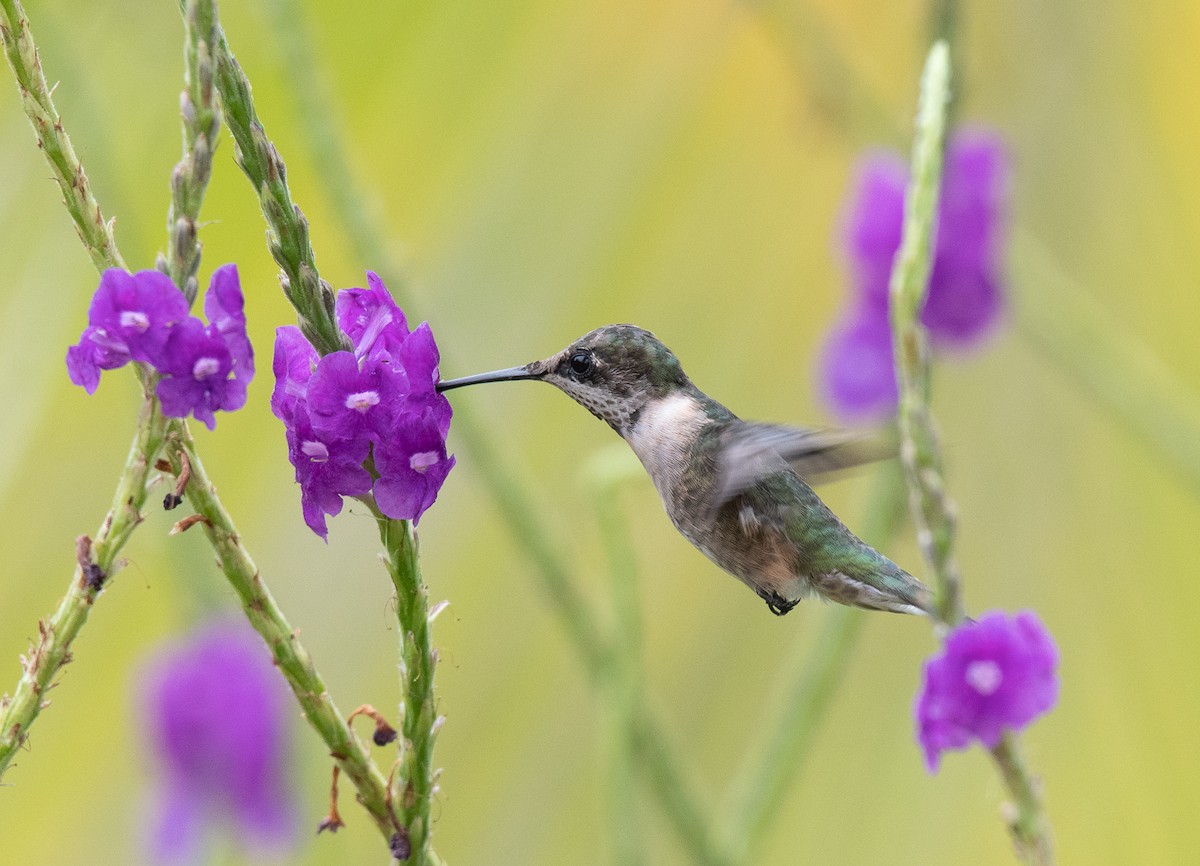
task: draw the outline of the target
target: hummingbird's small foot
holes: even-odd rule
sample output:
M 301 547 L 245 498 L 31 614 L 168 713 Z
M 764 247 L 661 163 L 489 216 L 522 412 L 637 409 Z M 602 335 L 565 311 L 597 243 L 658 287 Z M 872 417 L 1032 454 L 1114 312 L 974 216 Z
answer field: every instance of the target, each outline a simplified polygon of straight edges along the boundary
M 788 600 L 775 592 L 760 592 L 759 595 L 766 603 L 771 612 L 778 616 L 783 616 L 788 613 L 799 603 L 800 599 Z

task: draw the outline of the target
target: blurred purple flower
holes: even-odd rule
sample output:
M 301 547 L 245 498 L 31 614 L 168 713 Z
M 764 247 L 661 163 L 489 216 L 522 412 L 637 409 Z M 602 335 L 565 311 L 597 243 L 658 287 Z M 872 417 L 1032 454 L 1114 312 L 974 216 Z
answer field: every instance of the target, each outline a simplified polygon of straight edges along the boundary
M 844 238 L 853 276 L 854 297 L 841 324 L 836 326 L 825 349 L 819 375 L 831 408 L 845 420 L 877 420 L 894 410 L 896 390 L 887 307 L 890 272 L 901 240 L 907 168 L 897 153 L 879 152 L 867 156 L 860 162 L 858 182 L 850 204 Z M 978 129 L 959 132 L 947 145 L 939 208 L 938 229 L 928 293 L 921 317 L 935 345 L 967 348 L 976 344 L 988 334 L 1000 317 L 1002 302 L 998 270 L 1008 163 L 1002 143 L 994 133 Z
M 891 329 L 886 314 L 880 315 L 858 315 L 839 325 L 830 338 L 821 357 L 819 375 L 825 398 L 844 421 L 874 420 L 886 416 L 896 407 L 898 396 L 893 361 Z
M 929 660 L 924 666 L 924 682 L 916 700 L 915 713 L 918 740 L 924 751 L 929 772 L 937 771 L 942 751 L 965 748 L 975 739 L 989 749 L 996 746 L 1005 730 L 1020 730 L 1053 707 L 1058 696 L 1057 651 L 1052 638 L 1033 612 L 1022 612 L 1011 618 L 1001 612 L 991 612 L 974 622 L 963 622 L 949 634 L 942 653 Z
M 416 521 L 432 505 L 454 461 L 444 447 L 452 413 L 447 399 L 436 392 L 439 354 L 427 322 L 410 333 L 404 316 L 377 275 L 368 271 L 368 287 L 340 291 L 335 303 L 339 324 L 354 344 L 354 352 L 338 351 L 320 358 L 297 328 L 279 328 L 275 342 L 273 412 L 284 422 L 297 481 L 301 486 L 302 511 L 306 522 L 321 538 L 327 538 L 326 515 L 336 515 L 342 509 L 342 496 L 359 496 L 373 489 L 379 509 L 389 517 Z M 363 466 L 369 457 L 377 475 L 374 479 Z
M 85 388 L 90 395 L 97 389 L 101 370 L 118 368 L 132 360 L 157 364 L 172 326 L 188 316 L 188 302 L 167 276 L 157 271 L 141 271 L 135 274 L 111 268 L 104 271 L 89 308 L 88 325 L 77 344 L 69 348 L 67 355 L 68 372 L 72 382 Z
M 105 270 L 89 311 L 89 323 L 78 344 L 69 348 L 66 358 L 71 380 L 93 394 L 98 384 L 101 370 L 117 368 L 132 360 L 151 364 L 163 377 L 156 388 L 165 416 L 184 417 L 191 413 L 211 429 L 215 426 L 214 410 L 234 411 L 246 403 L 246 388 L 254 375 L 253 351 L 247 335 L 243 301 L 236 265 L 228 264 L 214 271 L 204 305 L 210 323 L 207 327 L 197 318 L 188 314 L 188 302 L 167 276 L 154 270 L 132 274 L 116 269 Z
M 287 702 L 284 685 L 259 637 L 236 620 L 218 620 L 204 624 L 183 639 L 160 650 L 141 677 L 142 707 L 161 780 L 149 840 L 154 862 L 172 864 L 202 862 L 208 833 L 214 828 L 233 835 L 247 852 L 286 849 L 294 837 L 296 823 L 287 766 Z

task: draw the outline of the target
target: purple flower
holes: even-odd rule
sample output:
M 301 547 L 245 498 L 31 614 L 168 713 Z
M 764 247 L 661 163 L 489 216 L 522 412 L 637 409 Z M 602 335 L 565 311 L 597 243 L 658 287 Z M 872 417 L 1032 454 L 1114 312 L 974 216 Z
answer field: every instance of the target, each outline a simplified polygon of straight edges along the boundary
M 118 368 L 131 360 L 149 363 L 163 376 L 156 389 L 165 416 L 185 417 L 191 412 L 211 429 L 215 426 L 214 410 L 234 411 L 246 403 L 246 388 L 255 374 L 252 348 L 246 332 L 243 297 L 235 264 L 220 267 L 214 272 L 205 301 L 205 310 L 210 322 L 207 327 L 197 318 L 188 314 L 187 300 L 163 273 L 148 270 L 132 274 L 116 269 L 105 270 L 89 311 L 89 324 L 78 344 L 68 348 L 67 367 L 71 380 L 93 394 L 98 384 L 101 370 Z
M 449 413 L 439 413 L 435 407 L 429 407 L 419 414 L 414 412 L 405 414 L 386 440 L 374 448 L 375 465 L 381 475 L 374 483 L 374 492 L 378 506 L 383 513 L 395 519 L 407 519 L 417 523 L 422 515 L 434 502 L 442 484 L 455 463 L 455 457 L 446 455 L 445 430 L 449 422 Z
M 452 409 L 445 397 L 437 393 L 439 352 L 427 322 L 409 332 L 406 318 L 376 274 L 368 272 L 368 287 L 342 290 L 335 301 L 339 325 L 354 343 L 354 351 L 332 352 L 321 359 L 296 327 L 277 330 L 273 368 L 276 380 L 271 409 L 285 424 L 290 454 L 301 488 L 302 510 L 307 525 L 323 538 L 327 537 L 326 516 L 340 513 L 343 496 L 361 496 L 372 490 L 381 511 L 391 518 L 417 521 L 433 502 L 455 460 L 445 450 Z M 369 459 L 374 475 L 363 466 Z
M 366 437 L 373 434 L 378 437 L 386 436 L 400 406 L 402 382 L 393 369 L 372 359 L 367 359 L 361 364 L 353 353 L 338 350 L 320 359 L 307 387 L 307 404 L 314 428 L 324 434 L 348 439 Z
M 1001 612 L 991 612 L 974 622 L 961 623 L 948 637 L 941 654 L 930 659 L 924 667 L 924 681 L 915 706 L 917 734 L 930 772 L 937 771 L 942 751 L 966 748 L 972 740 L 979 740 L 987 749 L 997 746 L 1004 731 L 1022 729 L 1055 705 L 1059 686 L 1057 675 L 1058 652 L 1051 637 L 1033 612 L 1022 612 L 1011 618 Z
M 261 640 L 242 623 L 222 620 L 206 623 L 181 640 L 160 650 L 141 676 L 142 707 L 161 780 L 150 837 L 151 852 L 155 862 L 176 864 L 202 861 L 210 827 L 235 835 L 241 848 L 251 851 L 286 848 L 294 836 L 295 818 L 286 756 L 288 713 L 284 687 Z
M 897 153 L 877 152 L 863 158 L 846 225 L 845 241 L 852 271 L 854 297 L 841 324 L 835 327 L 824 352 L 820 373 L 824 393 L 837 414 L 849 420 L 879 419 L 894 410 L 896 390 L 887 307 L 890 272 L 901 238 L 907 169 Z M 947 146 L 939 210 L 938 229 L 928 293 L 921 317 L 935 345 L 966 348 L 979 342 L 998 322 L 1002 305 L 998 272 L 1007 163 L 1003 145 L 993 133 L 976 130 L 957 133 Z M 890 360 L 885 367 L 878 362 L 885 356 Z
M 347 440 L 321 435 L 314 431 L 305 411 L 295 411 L 286 429 L 290 460 L 295 468 L 295 479 L 301 486 L 302 514 L 307 525 L 323 539 L 327 539 L 326 515 L 337 515 L 342 509 L 342 495 L 357 496 L 366 494 L 372 487 L 372 476 L 363 466 L 371 447 L 367 438 Z
M 173 328 L 158 367 L 163 375 L 157 386 L 157 394 L 165 415 L 172 417 L 185 417 L 191 412 L 211 430 L 215 427 L 214 410 L 233 411 L 242 407 L 246 400 L 246 382 L 242 379 L 229 377 L 234 368 L 234 359 L 223 337 L 207 329 L 197 318 L 189 317 Z
M 88 325 L 79 342 L 67 351 L 67 368 L 72 382 L 85 388 L 90 395 L 97 389 L 101 370 L 117 368 L 132 360 L 157 364 L 172 326 L 188 316 L 188 303 L 182 292 L 162 273 L 155 271 L 141 271 L 135 274 L 111 268 L 104 271 L 89 309 Z

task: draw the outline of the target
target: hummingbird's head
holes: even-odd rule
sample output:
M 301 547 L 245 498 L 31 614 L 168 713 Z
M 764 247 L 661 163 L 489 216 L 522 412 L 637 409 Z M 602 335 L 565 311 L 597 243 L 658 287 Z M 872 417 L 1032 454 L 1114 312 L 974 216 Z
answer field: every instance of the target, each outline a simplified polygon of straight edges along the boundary
M 538 379 L 556 386 L 623 436 L 631 429 L 646 404 L 692 386 L 675 355 L 651 333 L 634 325 L 619 324 L 605 326 L 592 331 L 549 358 L 517 367 L 440 383 L 437 388 L 441 391 L 470 384 L 521 379 Z

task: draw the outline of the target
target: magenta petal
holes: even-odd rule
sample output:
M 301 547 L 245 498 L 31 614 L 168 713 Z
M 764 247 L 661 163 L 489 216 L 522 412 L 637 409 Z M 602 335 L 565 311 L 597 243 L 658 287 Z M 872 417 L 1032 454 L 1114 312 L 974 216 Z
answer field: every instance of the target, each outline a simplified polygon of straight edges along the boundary
M 244 312 L 244 301 L 236 265 L 228 264 L 219 268 L 213 273 L 205 299 L 205 312 L 211 332 L 219 335 L 225 342 L 235 362 L 234 377 L 247 384 L 253 379 L 255 370 L 252 347 L 246 331 L 246 318 Z
M 342 495 L 363 495 L 371 489 L 371 476 L 362 465 L 370 452 L 370 442 L 365 438 L 354 440 L 341 440 L 321 435 L 313 429 L 307 413 L 300 407 L 293 415 L 286 431 L 290 460 L 295 468 L 295 477 L 301 488 L 302 511 L 306 524 L 323 539 L 327 539 L 326 515 L 336 515 L 342 510 Z
M 149 853 L 151 862 L 168 866 L 198 863 L 204 846 L 203 830 L 205 821 L 203 798 L 196 796 L 195 792 L 175 784 L 167 784 L 153 799 Z
M 368 288 L 347 289 L 339 292 L 335 304 L 339 326 L 351 339 L 355 346 L 355 354 L 361 357 L 369 354 L 382 334 L 389 334 L 402 340 L 408 333 L 405 315 L 395 303 L 382 281 L 374 272 L 367 271 Z
M 285 423 L 289 421 L 297 405 L 306 401 L 307 386 L 320 357 L 298 328 L 294 326 L 277 327 L 273 358 L 273 371 L 275 378 L 275 386 L 270 400 L 273 414 Z
M 860 297 L 871 298 L 886 303 L 889 277 L 894 258 L 901 242 L 905 188 L 907 181 L 907 167 L 897 153 L 882 151 L 868 154 L 860 161 L 855 191 L 851 194 L 845 231 L 846 245 L 855 275 L 855 285 Z
M 419 411 L 402 414 L 384 441 L 376 445 L 374 452 L 375 462 L 379 475 L 374 484 L 373 491 L 381 511 L 389 517 L 417 521 L 434 502 L 441 487 L 455 463 L 455 459 L 447 454 L 444 437 L 440 432 L 438 419 L 433 409 L 425 408 Z
M 410 384 L 414 391 L 426 390 L 431 392 L 438 379 L 439 352 L 430 327 L 427 322 L 423 322 L 407 338 L 396 354 L 407 374 Z
M 184 417 L 191 412 L 211 429 L 215 426 L 214 410 L 234 411 L 244 405 L 246 397 L 245 382 L 229 379 L 234 361 L 224 340 L 207 330 L 199 320 L 189 316 L 174 327 L 163 350 L 160 370 L 165 376 L 158 384 L 157 393 L 163 405 L 163 412 L 170 417 Z
M 90 325 L 83 333 L 78 344 L 69 347 L 66 359 L 69 377 L 74 384 L 84 387 L 88 394 L 94 393 L 98 386 L 101 370 L 118 368 L 129 362 L 130 358 L 122 343 L 115 343 L 99 328 Z
M 452 416 L 448 400 L 436 392 L 438 349 L 426 322 L 410 335 L 406 318 L 377 275 L 368 271 L 368 287 L 340 291 L 335 304 L 339 325 L 355 345 L 354 352 L 339 351 L 319 359 L 296 329 L 278 330 L 273 368 L 276 379 L 271 408 L 285 423 L 290 455 L 302 493 L 302 511 L 306 524 L 323 539 L 327 537 L 326 517 L 341 512 L 344 495 L 362 495 L 373 490 L 380 509 L 391 518 L 416 520 L 431 506 L 455 459 L 446 453 L 445 439 Z M 362 464 L 370 454 L 379 477 L 374 481 Z
M 159 365 L 159 354 L 166 343 L 172 326 L 188 316 L 188 305 L 185 297 L 166 275 L 151 269 L 134 274 L 111 268 L 104 272 L 89 311 L 89 324 L 104 329 L 108 334 L 124 343 L 133 359 Z

